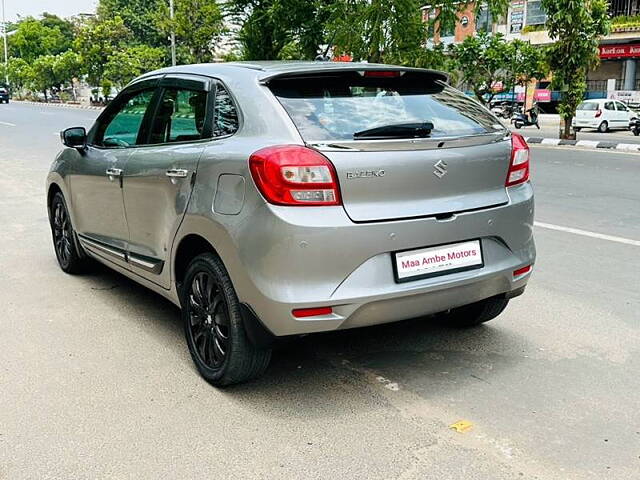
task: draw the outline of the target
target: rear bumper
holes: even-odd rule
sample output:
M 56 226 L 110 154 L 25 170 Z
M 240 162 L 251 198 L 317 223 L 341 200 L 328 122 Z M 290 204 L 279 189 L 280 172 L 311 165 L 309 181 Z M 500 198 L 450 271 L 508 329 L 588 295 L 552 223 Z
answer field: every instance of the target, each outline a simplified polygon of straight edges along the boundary
M 235 233 L 237 252 L 243 272 L 230 270 L 240 301 L 250 306 L 265 327 L 276 336 L 290 335 L 358 327 L 402 320 L 445 310 L 502 294 L 517 293 L 526 286 L 529 274 L 514 279 L 512 271 L 535 262 L 535 248 L 532 231 L 534 207 L 532 186 L 528 183 L 509 189 L 509 203 L 503 206 L 459 214 L 447 220 L 428 218 L 376 223 L 354 224 L 340 207 L 300 208 L 265 206 L 257 211 Z M 484 268 L 404 283 L 395 283 L 391 252 L 408 249 L 458 242 L 474 238 L 481 238 L 485 263 Z M 334 313 L 325 316 L 299 319 L 292 316 L 292 309 L 331 306 Z
M 597 129 L 602 122 L 603 120 L 598 119 L 588 120 L 578 120 L 574 118 L 572 125 L 573 127 L 586 128 L 590 128 Z

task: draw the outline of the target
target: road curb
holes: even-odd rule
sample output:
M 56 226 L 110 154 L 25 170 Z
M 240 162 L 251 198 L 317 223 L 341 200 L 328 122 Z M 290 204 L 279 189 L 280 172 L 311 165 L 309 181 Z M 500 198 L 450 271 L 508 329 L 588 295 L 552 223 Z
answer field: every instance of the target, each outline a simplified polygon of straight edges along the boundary
M 547 138 L 535 137 L 525 137 L 525 140 L 532 145 L 561 146 L 570 146 L 591 148 L 624 151 L 640 151 L 640 144 L 634 144 L 620 143 L 605 141 L 579 140 L 568 140 Z
M 55 103 L 35 102 L 31 101 L 17 100 L 13 100 L 13 102 L 27 105 L 42 106 L 46 107 L 69 108 L 87 110 L 92 110 L 99 111 L 105 108 L 101 106 L 88 106 L 75 104 Z

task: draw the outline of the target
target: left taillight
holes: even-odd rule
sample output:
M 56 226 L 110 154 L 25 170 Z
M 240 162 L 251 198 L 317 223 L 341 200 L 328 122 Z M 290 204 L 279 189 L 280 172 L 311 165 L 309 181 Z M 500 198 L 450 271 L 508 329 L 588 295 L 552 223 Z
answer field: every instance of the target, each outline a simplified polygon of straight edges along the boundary
M 255 152 L 250 156 L 249 165 L 252 176 L 257 187 L 267 201 L 277 205 L 302 206 L 328 206 L 341 204 L 339 185 L 335 168 L 327 158 L 317 151 L 309 148 L 297 145 L 284 145 L 264 148 Z
M 529 181 L 530 171 L 530 150 L 524 138 L 519 134 L 513 132 L 511 137 L 512 143 L 512 147 L 510 163 L 505 186 L 510 187 Z

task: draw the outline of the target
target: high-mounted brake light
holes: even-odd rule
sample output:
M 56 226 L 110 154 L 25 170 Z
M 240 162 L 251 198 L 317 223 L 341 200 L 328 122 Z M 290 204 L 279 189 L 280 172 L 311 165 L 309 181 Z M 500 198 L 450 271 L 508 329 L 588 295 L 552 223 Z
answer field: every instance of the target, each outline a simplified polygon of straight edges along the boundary
M 509 187 L 529 181 L 530 163 L 530 150 L 524 138 L 520 134 L 512 133 L 512 150 L 510 163 L 505 186 Z
M 371 70 L 367 70 L 363 72 L 363 77 L 374 78 L 389 78 L 400 77 L 403 72 L 399 71 L 387 71 Z
M 280 205 L 301 206 L 320 206 L 341 205 L 341 200 L 336 171 L 332 163 L 318 151 L 306 147 L 295 145 L 283 145 L 264 148 L 253 153 L 249 160 L 250 170 L 255 183 L 262 194 L 269 203 Z
M 595 114 L 595 118 L 599 118 L 602 114 L 602 110 L 601 109 L 597 109 Z

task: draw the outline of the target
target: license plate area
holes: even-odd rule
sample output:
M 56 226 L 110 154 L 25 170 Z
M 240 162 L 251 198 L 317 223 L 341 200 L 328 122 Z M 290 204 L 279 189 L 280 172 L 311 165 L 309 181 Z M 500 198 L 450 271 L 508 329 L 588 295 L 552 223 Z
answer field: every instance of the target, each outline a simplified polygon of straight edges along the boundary
M 400 283 L 481 268 L 484 266 L 484 262 L 481 240 L 470 240 L 464 242 L 454 243 L 396 252 L 392 254 L 395 282 Z

